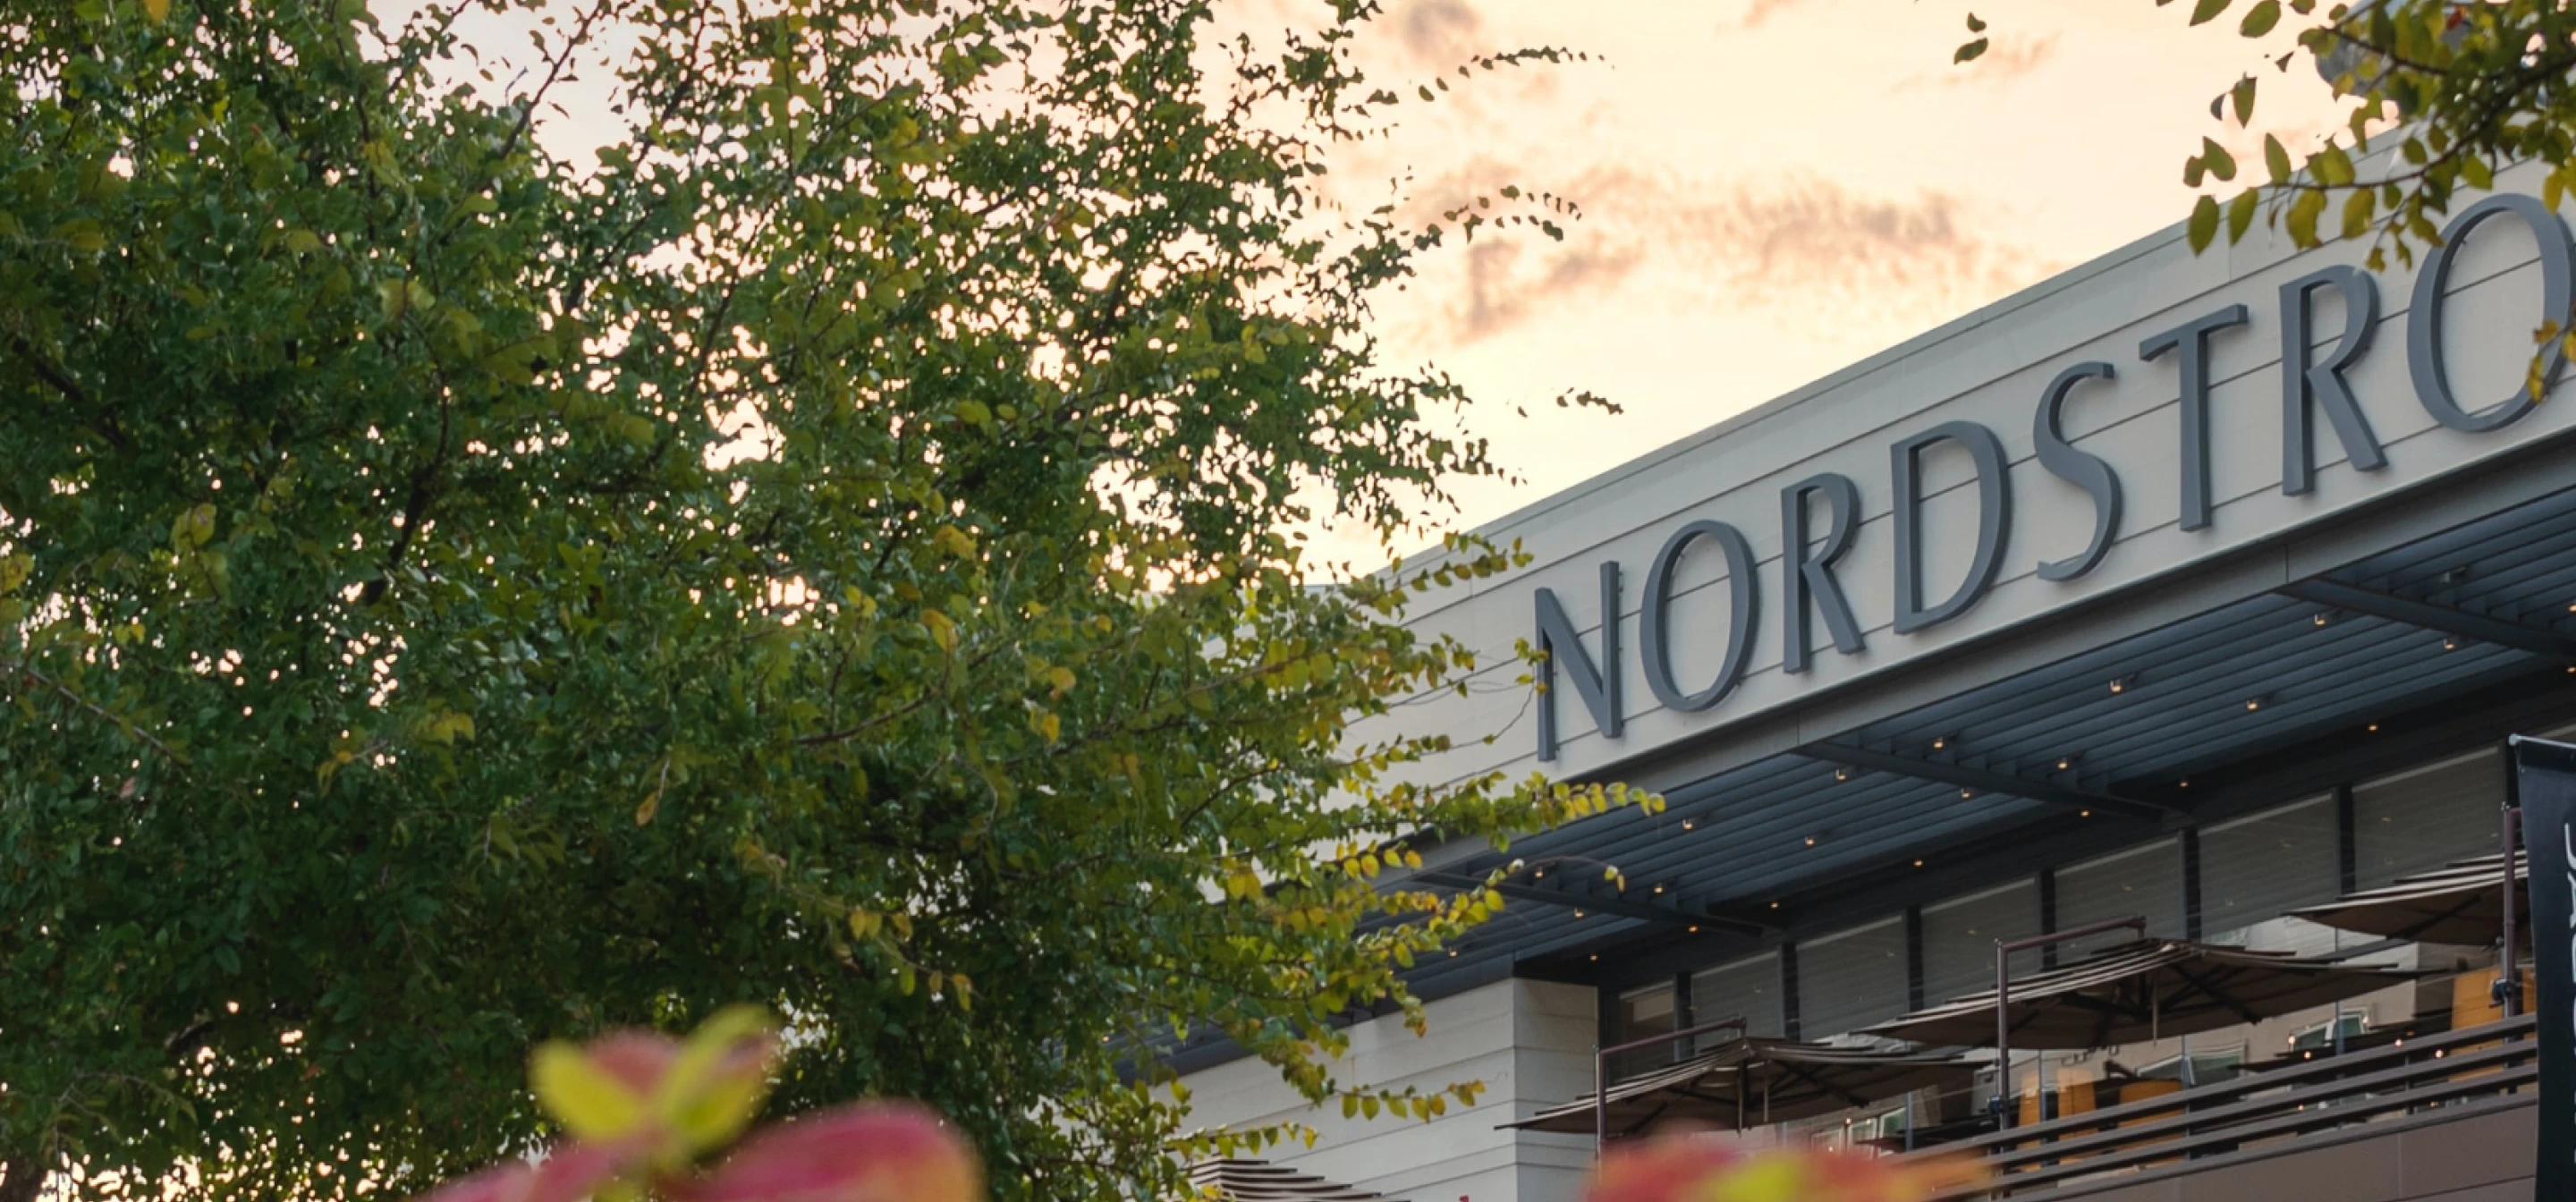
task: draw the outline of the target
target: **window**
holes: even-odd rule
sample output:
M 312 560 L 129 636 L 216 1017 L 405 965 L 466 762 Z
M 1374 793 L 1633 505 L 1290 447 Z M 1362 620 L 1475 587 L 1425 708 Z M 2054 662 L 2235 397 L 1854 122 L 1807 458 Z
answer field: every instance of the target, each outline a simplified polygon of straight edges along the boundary
M 1784 1033 L 1780 967 L 1776 954 L 1766 954 L 1704 970 L 1691 977 L 1693 1025 L 1740 1017 L 1747 1021 L 1747 1035 L 1777 1038 Z M 1731 1038 L 1728 1032 L 1716 1032 L 1699 1040 L 1702 1049 Z
M 1932 1004 L 1992 988 L 1997 942 L 2025 938 L 2041 930 L 2036 882 L 2027 880 L 1927 907 L 1923 913 L 1925 1001 Z
M 2145 917 L 2148 936 L 2178 937 L 2184 934 L 2183 881 L 2179 839 L 2167 838 L 2139 848 L 2061 870 L 2056 874 L 2057 930 L 2067 930 L 2118 918 Z M 2099 949 L 2118 945 L 2133 938 L 2126 930 L 2059 944 L 2058 963 L 2071 963 Z
M 2364 889 L 2384 886 L 2400 876 L 2433 869 L 2457 859 L 2497 852 L 2500 808 L 2504 797 L 2503 760 L 2497 752 L 2484 750 L 2357 786 L 2354 791 L 2358 885 Z
M 1618 997 L 1612 1028 L 1612 1044 L 1623 1044 L 1679 1030 L 1675 991 L 1669 982 L 1628 991 Z M 1612 1055 L 1607 1067 L 1612 1080 L 1621 1079 L 1674 1062 L 1681 1054 L 1675 1045 L 1667 1043 Z
M 2240 942 L 2245 929 L 2297 907 L 2331 901 L 2340 893 L 2340 840 L 2333 797 L 2327 795 L 2214 826 L 2201 834 L 2201 879 L 2204 926 L 2217 941 Z
M 1902 918 L 1893 919 L 1798 944 L 1800 1034 L 1806 1039 L 1815 1040 L 1851 1031 L 1907 1012 L 1908 990 L 1907 948 Z

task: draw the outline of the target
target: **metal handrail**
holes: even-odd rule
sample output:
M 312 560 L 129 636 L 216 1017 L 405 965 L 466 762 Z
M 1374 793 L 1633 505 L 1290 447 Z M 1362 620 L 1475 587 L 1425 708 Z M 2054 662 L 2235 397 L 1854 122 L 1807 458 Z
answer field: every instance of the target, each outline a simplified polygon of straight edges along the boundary
M 1748 1020 L 1742 1016 L 1734 1016 L 1676 1031 L 1596 1049 L 1595 1058 L 1596 1158 L 1606 1148 L 1608 1099 L 1607 1062 L 1612 1055 L 1665 1044 L 1719 1030 L 1733 1029 L 1741 1039 L 1749 1032 Z
M 1976 1154 L 1991 1174 L 1986 1180 L 1944 1193 L 1946 1199 L 1995 1198 L 2064 1181 L 2224 1154 L 2250 1142 L 2346 1126 L 2371 1117 L 2488 1094 L 2514 1093 L 2537 1081 L 2535 1020 L 2527 1015 L 2363 1052 L 2353 1053 L 1982 1136 L 1921 1153 L 1933 1156 Z
M 2098 922 L 2066 930 L 2050 932 L 2012 941 L 1998 940 L 1996 964 L 1997 1032 L 1997 1082 L 1993 1108 L 2001 1128 L 2010 1128 L 2016 1116 L 2011 1113 L 2010 1100 L 2013 1096 L 2009 1013 L 2010 993 L 2010 956 L 2015 952 L 2048 946 L 2121 929 L 2134 930 L 2140 938 L 2145 938 L 2147 925 L 2144 916 L 2135 916 Z M 2035 1076 L 2034 1091 L 2040 1091 L 2043 1083 Z

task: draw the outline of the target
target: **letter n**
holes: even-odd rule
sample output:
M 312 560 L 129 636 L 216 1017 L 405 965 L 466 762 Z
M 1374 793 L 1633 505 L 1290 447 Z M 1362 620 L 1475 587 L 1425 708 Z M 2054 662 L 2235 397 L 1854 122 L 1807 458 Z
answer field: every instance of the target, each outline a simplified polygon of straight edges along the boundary
M 1623 728 L 1620 691 L 1620 570 L 1615 560 L 1600 565 L 1601 654 L 1598 662 L 1586 653 L 1576 628 L 1552 589 L 1536 589 L 1537 642 L 1544 657 L 1538 674 L 1542 692 L 1537 699 L 1539 760 L 1547 763 L 1557 759 L 1560 741 L 1557 714 L 1559 664 L 1603 736 L 1619 738 Z

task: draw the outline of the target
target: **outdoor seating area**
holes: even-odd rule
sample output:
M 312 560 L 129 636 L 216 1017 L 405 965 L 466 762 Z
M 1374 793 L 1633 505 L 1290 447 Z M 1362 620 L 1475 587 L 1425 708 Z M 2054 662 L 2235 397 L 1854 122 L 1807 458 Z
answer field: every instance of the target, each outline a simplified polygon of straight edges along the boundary
M 1997 1198 L 2185 1170 L 2355 1128 L 2450 1119 L 2528 1104 L 2535 1077 L 2530 970 L 2517 966 L 2522 991 L 2510 1000 L 2498 986 L 2507 908 L 2503 856 L 2470 857 L 2289 913 L 2298 922 L 2374 937 L 2341 954 L 2315 955 L 2143 935 L 2144 919 L 2121 919 L 1998 945 L 2005 954 L 2125 931 L 2132 937 L 1822 1043 L 1747 1037 L 1738 1018 L 1602 1049 L 1602 1066 L 1656 1045 L 1680 1049 L 1669 1066 L 1603 1076 L 1604 1089 L 1506 1125 L 1524 1130 L 1590 1133 L 1605 1142 L 1682 1129 L 1742 1140 L 1811 1139 L 1893 1155 L 1972 1156 L 1987 1173 L 1945 1198 Z M 2527 864 L 2517 855 L 2511 895 L 2515 930 L 2527 937 Z M 2372 997 L 2402 1001 L 2393 1011 L 2347 1004 Z M 2413 949 L 2416 967 L 2391 966 L 2392 953 Z M 1714 1029 L 1731 1035 L 1712 1048 L 1698 1041 Z M 2010 1065 L 2009 1088 L 1998 1089 L 1998 1063 Z M 2277 1053 L 2257 1054 L 2264 1039 L 2279 1039 Z

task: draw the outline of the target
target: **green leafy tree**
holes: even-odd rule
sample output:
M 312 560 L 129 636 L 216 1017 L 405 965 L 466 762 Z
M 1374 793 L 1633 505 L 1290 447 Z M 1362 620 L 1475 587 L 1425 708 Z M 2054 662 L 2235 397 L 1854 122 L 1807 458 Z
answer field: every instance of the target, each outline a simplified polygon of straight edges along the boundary
M 1351 50 L 1375 5 L 1339 0 L 1308 29 L 1221 37 L 1210 4 L 1183 0 L 446 1 L 382 24 L 357 0 L 8 0 L 0 5 L 0 1016 L 0 1200 L 25 1202 L 51 1174 L 74 1197 L 393 1195 L 536 1143 L 546 1126 L 519 1087 L 529 1045 L 637 1021 L 677 1028 L 737 999 L 768 1002 L 792 1020 L 775 1113 L 882 1092 L 926 1099 L 966 1124 L 1008 1198 L 1170 1190 L 1186 1102 L 1135 1079 L 1130 1049 L 1181 1027 L 1226 1031 L 1315 1098 L 1428 1114 L 1454 1098 L 1335 1080 L 1336 1018 L 1390 997 L 1420 1018 L 1398 974 L 1500 901 L 1390 882 L 1412 838 L 1501 838 L 1630 799 L 1485 776 L 1435 784 L 1437 741 L 1354 724 L 1463 677 L 1474 656 L 1391 622 L 1419 590 L 1506 569 L 1513 552 L 1454 537 L 1429 563 L 1331 585 L 1299 532 L 1325 521 L 1393 543 L 1443 514 L 1448 483 L 1498 472 L 1481 443 L 1451 433 L 1461 390 L 1435 371 L 1388 369 L 1366 331 L 1370 300 L 1443 242 L 1498 219 L 1553 226 L 1523 198 L 1419 228 L 1335 208 L 1320 186 L 1334 151 L 1409 104 L 1552 50 L 1485 59 L 1403 95 L 1363 79 Z M 614 100 L 595 160 L 568 157 L 555 102 L 577 83 Z M 476 78 L 503 35 L 536 53 L 523 75 Z
M 2544 199 L 2553 207 L 2576 186 L 2576 9 L 2561 0 L 2367 0 L 2343 5 L 2307 0 L 2189 0 L 2188 24 L 2224 29 L 2274 48 L 2265 71 L 2246 73 L 2211 105 L 2212 115 L 2249 139 L 2262 131 L 2258 163 L 2244 162 L 2217 138 L 2209 138 L 2182 164 L 2185 185 L 2210 190 L 2197 201 L 2187 226 L 2191 245 L 2204 250 L 2223 232 L 2234 243 L 2261 217 L 2304 249 L 2333 239 L 2368 240 L 2368 264 L 2375 271 L 2439 244 L 2442 221 L 2460 191 L 2491 189 L 2496 173 L 2518 162 L 2542 163 Z M 2343 117 L 2341 130 L 2293 145 L 2257 124 L 2257 103 L 2268 77 L 2310 70 L 2325 77 Z M 1958 62 L 1974 61 L 1991 45 L 1986 22 L 1967 16 L 1971 38 L 1954 55 Z

